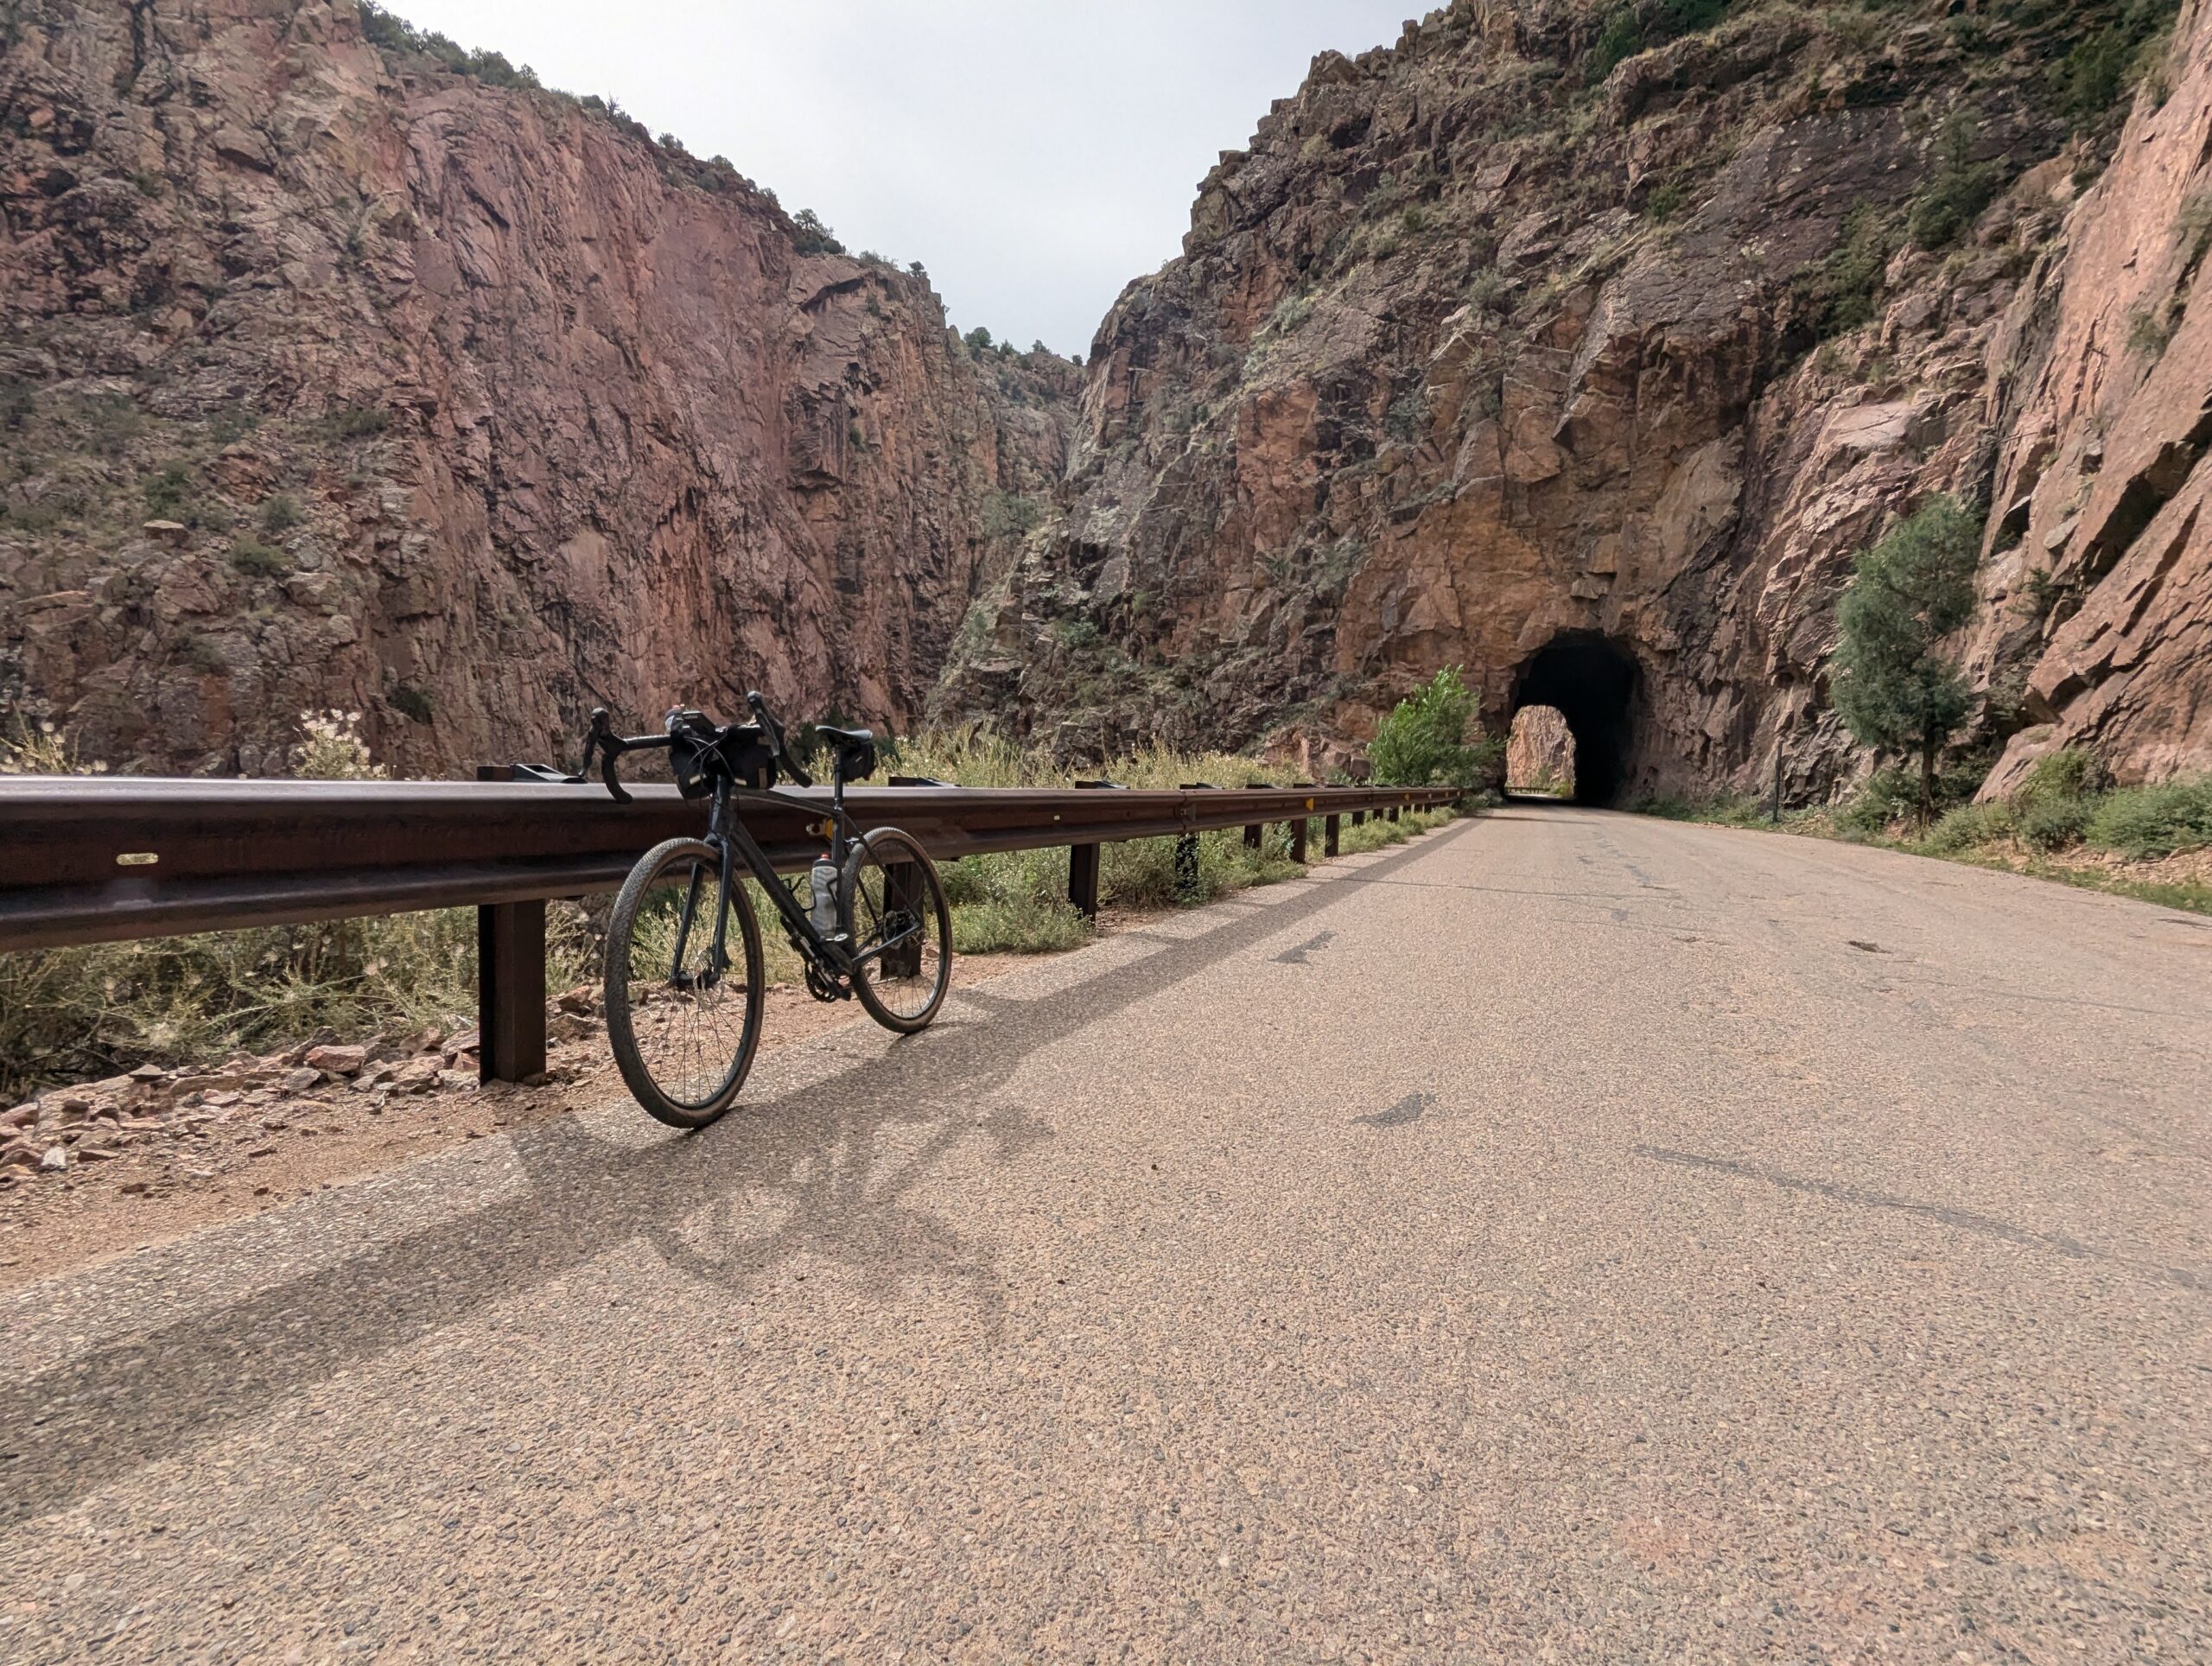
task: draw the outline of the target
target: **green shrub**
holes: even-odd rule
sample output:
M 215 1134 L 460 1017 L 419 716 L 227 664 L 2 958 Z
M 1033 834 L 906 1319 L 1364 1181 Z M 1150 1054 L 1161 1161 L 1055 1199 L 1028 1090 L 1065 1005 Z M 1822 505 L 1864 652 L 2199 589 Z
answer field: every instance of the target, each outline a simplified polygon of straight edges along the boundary
M 1044 506 L 1037 498 L 1021 493 L 1001 491 L 993 493 L 985 504 L 981 524 L 986 537 L 1020 537 L 1035 528 L 1043 518 Z
M 434 714 L 432 696 L 428 691 L 412 684 L 401 684 L 390 696 L 391 705 L 416 724 L 427 724 L 432 722 Z
M 2081 747 L 2064 747 L 2050 752 L 2036 760 L 2012 797 L 2015 803 L 2030 804 L 2050 798 L 2076 798 L 2099 790 L 2102 785 L 2101 773 L 2093 754 Z
M 1589 78 L 1594 81 L 1605 79 L 1622 62 L 1643 50 L 1643 29 L 1633 9 L 1624 6 L 1610 15 L 1590 54 Z
M 1065 897 L 1049 897 L 1014 902 L 985 901 L 954 910 L 952 919 L 953 945 L 957 953 L 1046 953 L 1077 947 L 1091 939 L 1091 925 Z
M 300 525 L 304 520 L 304 513 L 297 499 L 289 493 L 279 492 L 266 499 L 258 508 L 257 521 L 262 531 L 271 536 L 276 536 Z
M 2127 316 L 2126 349 L 2132 354 L 2154 361 L 2164 354 L 2178 321 L 2166 308 L 2156 308 L 2143 302 L 2132 308 Z
M 2056 850 L 2081 842 L 2096 811 L 2094 799 L 2075 795 L 2049 794 L 2016 804 L 2015 816 L 2018 833 L 2023 843 L 2040 850 Z
M 258 427 L 259 414 L 240 402 L 230 402 L 216 410 L 208 419 L 209 437 L 218 448 L 226 448 Z
M 383 433 L 389 428 L 391 418 L 389 411 L 378 407 L 348 405 L 331 413 L 325 419 L 325 428 L 331 436 L 341 440 L 371 437 Z
M 187 506 L 195 484 L 191 469 L 184 461 L 173 460 L 142 483 L 142 493 L 147 512 L 154 517 L 184 521 L 188 515 Z
M 1620 62 L 1649 48 L 1712 27 L 1726 15 L 1729 0 L 1641 0 L 1641 3 L 1621 6 L 1610 15 L 1587 60 L 1588 79 L 1602 81 Z
M 1647 195 L 1643 206 L 1644 215 L 1656 224 L 1663 224 L 1674 219 L 1680 211 L 1686 199 L 1686 191 L 1677 181 L 1668 181 L 1656 187 Z
M 2167 0 L 2134 0 L 2118 18 L 2081 40 L 2052 71 L 2059 106 L 2077 129 L 2094 126 L 2160 60 L 2176 7 Z
M 1479 741 L 1478 692 L 1465 687 L 1459 666 L 1440 669 L 1430 682 L 1397 706 L 1382 720 L 1369 751 L 1376 781 L 1393 785 L 1475 785 L 1488 764 L 1481 747 L 1470 741 L 1471 729 Z
M 1835 815 L 1838 830 L 1847 836 L 1869 839 L 1882 836 L 1891 825 L 1916 812 L 1920 797 L 1917 782 L 1900 768 L 1886 767 L 1876 770 L 1844 804 Z
M 2212 776 L 2198 775 L 2155 785 L 2114 790 L 2101 799 L 2084 830 L 2088 843 L 2133 859 L 2155 858 L 2212 843 Z
M 288 569 L 283 551 L 250 535 L 244 535 L 234 539 L 230 546 L 229 557 L 232 564 L 237 570 L 251 577 L 262 578 L 281 576 Z
M 1074 947 L 1090 937 L 1091 927 L 1066 896 L 1066 855 L 1063 850 L 1013 852 L 963 858 L 940 867 L 952 913 L 954 949 L 960 953 L 1036 953 Z
M 1955 111 L 1946 121 L 1937 141 L 1938 163 L 1933 176 L 1915 199 L 1908 217 L 1908 230 L 1913 242 L 1924 251 L 1939 251 L 1955 241 L 1994 199 L 1999 179 L 1994 165 L 1973 162 L 1971 152 L 1978 124 L 1970 111 Z
M 2013 836 L 2014 823 L 2011 807 L 2002 803 L 1962 804 L 1947 812 L 1920 842 L 1920 848 L 1931 855 L 1952 855 L 1986 845 L 2001 843 Z
M 1277 335 L 1293 334 L 1307 321 L 1313 310 L 1310 300 L 1302 294 L 1293 292 L 1284 296 L 1274 307 L 1264 327 Z
M 1478 268 L 1470 275 L 1463 290 L 1463 299 L 1479 312 L 1499 311 L 1501 301 L 1510 286 L 1507 279 L 1492 266 L 1485 265 Z
M 95 454 L 112 457 L 120 456 L 131 441 L 145 431 L 145 418 L 128 395 L 103 395 L 79 400 L 73 415 L 85 430 L 87 448 Z
M 1821 340 L 1859 327 L 1874 317 L 1886 269 L 1896 251 L 1897 235 L 1888 218 L 1869 203 L 1854 206 L 1843 219 L 1837 246 L 1821 260 L 1799 271 L 1791 289 L 1806 312 L 1812 335 Z
M 814 210 L 802 208 L 793 217 L 793 249 L 799 255 L 844 255 L 846 249 Z

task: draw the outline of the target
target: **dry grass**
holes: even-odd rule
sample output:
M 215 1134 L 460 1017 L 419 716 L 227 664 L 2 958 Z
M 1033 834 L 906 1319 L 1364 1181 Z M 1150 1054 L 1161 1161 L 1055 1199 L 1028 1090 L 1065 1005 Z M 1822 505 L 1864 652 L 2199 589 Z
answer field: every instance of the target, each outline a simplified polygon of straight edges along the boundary
M 0 1105 L 47 1084 L 118 1074 L 145 1063 L 169 1065 L 283 1046 L 324 1031 L 355 1036 L 388 1027 L 445 1027 L 473 1019 L 475 1008 L 475 914 L 458 909 L 0 955 Z M 299 772 L 322 779 L 376 775 L 347 721 L 329 713 L 312 718 Z M 549 911 L 549 976 L 558 988 L 582 979 L 597 951 L 582 910 L 559 906 Z M 32 729 L 0 746 L 0 773 L 89 773 L 52 734 Z

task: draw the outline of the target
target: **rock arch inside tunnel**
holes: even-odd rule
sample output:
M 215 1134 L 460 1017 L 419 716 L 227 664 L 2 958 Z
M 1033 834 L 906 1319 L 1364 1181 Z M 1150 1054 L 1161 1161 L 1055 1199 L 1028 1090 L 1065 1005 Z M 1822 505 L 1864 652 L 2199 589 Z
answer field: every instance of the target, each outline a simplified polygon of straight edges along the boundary
M 1534 705 L 1554 708 L 1565 719 L 1574 742 L 1574 800 L 1580 804 L 1605 804 L 1616 801 L 1629 782 L 1634 740 L 1633 715 L 1638 682 L 1637 662 L 1628 652 L 1597 632 L 1572 632 L 1555 636 L 1523 664 L 1515 677 L 1509 718 Z

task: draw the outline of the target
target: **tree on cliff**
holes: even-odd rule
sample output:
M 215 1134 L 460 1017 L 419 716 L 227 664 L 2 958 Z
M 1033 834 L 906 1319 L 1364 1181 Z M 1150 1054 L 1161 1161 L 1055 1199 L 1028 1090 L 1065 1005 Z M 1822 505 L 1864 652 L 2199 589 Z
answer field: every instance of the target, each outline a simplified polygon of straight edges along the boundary
M 1382 720 L 1369 750 L 1375 781 L 1394 785 L 1471 785 L 1491 772 L 1498 749 L 1495 743 L 1481 743 L 1477 722 L 1480 696 L 1465 685 L 1459 666 L 1441 669 L 1429 683 L 1400 703 Z M 1471 731 L 1478 738 L 1470 744 Z
M 844 255 L 845 248 L 816 212 L 809 208 L 802 208 L 791 218 L 794 229 L 793 248 L 800 255 Z
M 1979 529 L 1974 518 L 1952 497 L 1934 498 L 1861 555 L 1839 608 L 1841 638 L 1835 657 L 1834 698 L 1838 711 L 1857 739 L 1869 746 L 1916 754 L 1920 761 L 1920 816 L 1924 822 L 1932 815 L 1936 756 L 1967 715 L 1972 696 L 1957 665 L 1938 652 L 1940 643 L 1966 623 L 1974 610 Z

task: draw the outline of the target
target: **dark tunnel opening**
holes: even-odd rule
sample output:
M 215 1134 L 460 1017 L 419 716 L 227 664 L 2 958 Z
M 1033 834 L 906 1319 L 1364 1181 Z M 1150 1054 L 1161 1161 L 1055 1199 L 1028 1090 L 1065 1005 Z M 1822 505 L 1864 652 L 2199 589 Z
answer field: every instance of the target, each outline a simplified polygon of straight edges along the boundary
M 1633 738 L 1631 711 L 1638 671 L 1633 658 L 1596 632 L 1573 632 L 1556 636 L 1524 664 L 1516 679 L 1509 719 L 1525 706 L 1546 705 L 1557 709 L 1564 717 L 1575 743 L 1575 802 L 1592 805 L 1610 804 L 1620 796 L 1629 779 Z

